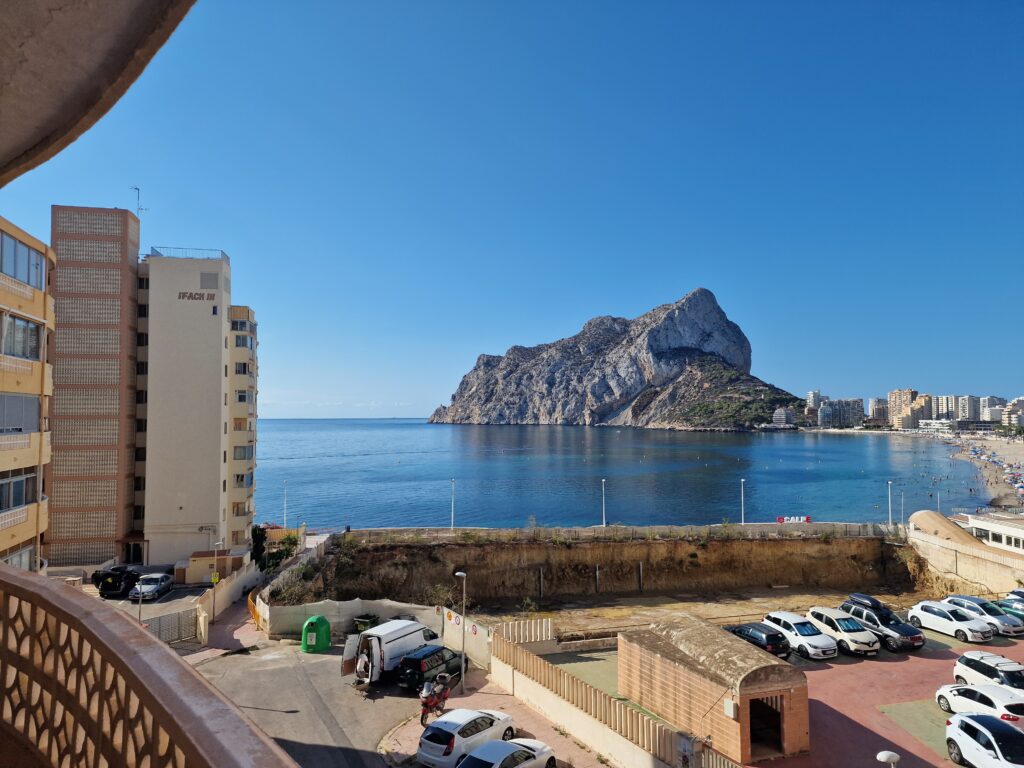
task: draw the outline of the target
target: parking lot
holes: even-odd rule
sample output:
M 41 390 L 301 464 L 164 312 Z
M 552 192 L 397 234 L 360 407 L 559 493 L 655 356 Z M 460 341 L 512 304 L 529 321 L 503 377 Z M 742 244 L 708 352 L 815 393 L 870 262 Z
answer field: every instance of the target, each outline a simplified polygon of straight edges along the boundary
M 144 601 L 141 606 L 143 622 L 149 618 L 185 610 L 195 607 L 195 603 L 206 591 L 209 587 L 201 586 L 195 587 L 176 587 L 155 601 Z M 139 601 L 130 601 L 126 598 L 99 598 L 113 606 L 128 613 L 133 617 L 139 617 Z

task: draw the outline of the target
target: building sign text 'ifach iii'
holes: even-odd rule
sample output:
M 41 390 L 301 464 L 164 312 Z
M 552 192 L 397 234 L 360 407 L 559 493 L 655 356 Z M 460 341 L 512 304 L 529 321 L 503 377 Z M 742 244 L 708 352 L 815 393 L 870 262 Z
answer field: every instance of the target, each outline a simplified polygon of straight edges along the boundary
M 212 292 L 196 292 L 180 291 L 177 296 L 178 300 L 187 301 L 214 301 L 216 297 L 216 294 Z

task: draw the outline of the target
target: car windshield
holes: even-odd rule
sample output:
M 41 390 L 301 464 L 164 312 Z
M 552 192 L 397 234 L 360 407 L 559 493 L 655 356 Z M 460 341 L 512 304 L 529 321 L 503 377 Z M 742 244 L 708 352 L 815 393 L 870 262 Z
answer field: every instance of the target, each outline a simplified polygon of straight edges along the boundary
M 146 576 L 141 578 L 138 582 L 140 586 L 147 586 L 158 585 L 161 580 L 159 576 Z
M 961 622 L 965 622 L 970 621 L 973 619 L 968 615 L 960 609 L 954 608 L 947 611 L 951 617 L 954 621 Z
M 992 735 L 999 748 L 1000 753 L 1007 762 L 1013 764 L 1024 764 L 1024 733 L 1008 728 L 1004 731 L 1003 729 L 993 730 Z
M 1011 687 L 1019 689 L 1024 689 L 1024 670 L 1001 670 L 1000 673 L 1005 684 Z
M 846 617 L 844 618 L 838 618 L 835 620 L 840 629 L 844 631 L 851 632 L 861 631 L 863 628 L 856 619 Z
M 427 728 L 422 736 L 423 740 L 427 741 L 434 744 L 445 745 L 452 739 L 453 735 L 452 733 L 440 727 L 434 725 Z
M 809 622 L 800 622 L 793 625 L 795 630 L 798 635 L 808 637 L 823 634 L 814 625 Z

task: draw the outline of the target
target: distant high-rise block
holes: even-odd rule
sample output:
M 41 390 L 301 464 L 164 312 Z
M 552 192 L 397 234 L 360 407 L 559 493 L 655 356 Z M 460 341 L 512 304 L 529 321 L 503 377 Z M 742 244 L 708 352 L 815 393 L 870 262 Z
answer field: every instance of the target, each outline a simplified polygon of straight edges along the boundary
M 895 429 L 910 429 L 915 427 L 911 410 L 914 401 L 918 395 L 918 391 L 911 389 L 901 389 L 888 392 L 888 406 L 890 425 Z
M 980 414 L 980 400 L 977 396 L 964 395 L 957 398 L 957 419 L 963 421 L 975 421 L 979 420 Z

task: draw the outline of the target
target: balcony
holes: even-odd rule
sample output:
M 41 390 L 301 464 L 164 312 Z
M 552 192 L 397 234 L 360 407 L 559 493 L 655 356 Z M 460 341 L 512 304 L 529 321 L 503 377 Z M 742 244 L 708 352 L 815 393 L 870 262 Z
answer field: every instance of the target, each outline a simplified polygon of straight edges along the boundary
M 155 765 L 180 768 L 295 768 L 295 763 L 229 701 L 154 636 L 137 625 L 125 613 L 68 586 L 36 575 L 0 565 L 0 600 L 6 640 L 0 647 L 0 669 L 5 670 L 2 683 L 5 706 L 0 711 L 0 753 L 10 755 L 6 730 L 22 734 L 21 748 L 32 750 L 40 765 Z
M 34 540 L 38 531 L 44 531 L 48 526 L 48 498 L 44 496 L 40 501 L 0 512 L 0 549 L 6 549 L 30 543 Z
M 18 433 L 0 434 L 0 471 L 6 471 L 41 464 L 48 464 L 51 457 L 50 432 L 43 433 L 35 432 L 33 433 Z
M 46 323 L 52 329 L 55 316 L 53 309 L 54 305 L 53 299 L 41 291 L 36 289 L 29 285 L 0 272 L 0 304 L 10 308 L 18 314 L 33 318 Z
M 53 377 L 52 366 L 38 361 L 27 360 L 6 355 L 0 355 L 0 391 L 19 394 L 52 395 L 53 389 Z

